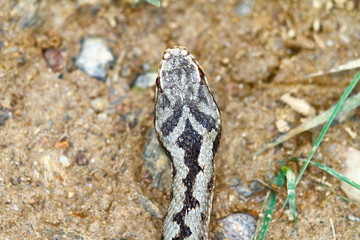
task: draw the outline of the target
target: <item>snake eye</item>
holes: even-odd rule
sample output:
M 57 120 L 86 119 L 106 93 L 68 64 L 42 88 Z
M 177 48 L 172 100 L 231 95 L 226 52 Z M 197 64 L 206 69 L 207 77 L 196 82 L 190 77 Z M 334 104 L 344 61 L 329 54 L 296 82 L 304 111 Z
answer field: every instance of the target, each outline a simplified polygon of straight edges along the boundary
M 200 77 L 203 78 L 205 77 L 205 75 L 203 71 L 199 66 L 198 69 L 198 70 L 200 74 Z
M 204 84 L 206 84 L 205 77 L 205 75 L 203 71 L 199 66 L 198 69 L 201 81 L 200 83 L 203 85 Z
M 162 92 L 162 89 L 160 83 L 160 78 L 159 75 L 156 79 L 156 87 L 160 90 L 158 91 Z

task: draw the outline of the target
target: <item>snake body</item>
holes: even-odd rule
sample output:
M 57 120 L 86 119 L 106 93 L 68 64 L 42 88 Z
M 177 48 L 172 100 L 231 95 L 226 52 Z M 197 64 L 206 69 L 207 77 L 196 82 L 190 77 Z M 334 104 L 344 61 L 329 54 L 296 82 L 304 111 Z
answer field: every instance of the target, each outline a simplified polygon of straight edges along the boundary
M 195 59 L 184 47 L 174 47 L 166 50 L 161 61 L 158 75 L 156 82 L 155 127 L 160 144 L 171 161 L 173 169 L 173 181 L 171 187 L 170 201 L 164 223 L 162 239 L 167 240 L 208 240 L 208 235 L 214 184 L 214 156 L 218 148 L 221 132 L 221 123 L 220 112 L 212 94 L 209 90 L 204 73 Z

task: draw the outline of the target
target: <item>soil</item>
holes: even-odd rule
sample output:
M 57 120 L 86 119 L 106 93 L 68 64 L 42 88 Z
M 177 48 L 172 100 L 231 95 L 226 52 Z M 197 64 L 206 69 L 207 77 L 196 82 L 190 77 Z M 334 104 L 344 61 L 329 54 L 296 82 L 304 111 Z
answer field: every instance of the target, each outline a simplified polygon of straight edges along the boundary
M 248 199 L 243 199 L 232 186 L 235 178 L 247 183 L 257 180 L 269 184 L 271 176 L 280 170 L 281 162 L 294 157 L 307 156 L 321 129 L 317 128 L 291 139 L 278 148 L 269 150 L 255 158 L 250 155 L 280 134 L 274 123 L 280 119 L 286 120 L 291 128 L 299 125 L 305 117 L 295 112 L 279 100 L 285 92 L 304 100 L 314 107 L 318 113 L 327 109 L 336 102 L 355 74 L 357 70 L 311 78 L 305 76 L 318 71 L 330 69 L 360 57 L 360 25 L 359 4 L 355 1 L 338 0 L 274 1 L 257 0 L 249 1 L 230 0 L 224 1 L 207 0 L 161 1 L 161 7 L 134 1 L 100 1 L 94 0 L 62 1 L 0 1 L 0 239 L 159 239 L 169 196 L 169 190 L 154 187 L 150 171 L 144 164 L 143 151 L 148 133 L 153 126 L 154 88 L 140 89 L 131 87 L 136 76 L 148 69 L 156 71 L 165 49 L 174 45 L 186 46 L 202 66 L 222 113 L 223 129 L 220 147 L 216 157 L 216 183 L 211 222 L 211 240 L 218 219 L 234 212 L 246 212 L 258 217 L 267 190 L 258 193 Z M 360 207 L 353 202 L 344 200 L 339 180 L 315 168 L 310 168 L 304 176 L 297 189 L 298 221 L 293 223 L 281 208 L 286 196 L 286 189 L 279 189 L 277 207 L 266 239 L 334 239 L 360 239 L 360 221 L 349 220 L 349 215 L 360 217 Z M 350 147 L 360 149 L 360 112 L 356 109 L 343 121 L 331 127 L 314 160 L 342 172 L 342 153 Z M 74 59 L 80 51 L 80 40 L 89 36 L 101 37 L 106 40 L 117 61 L 107 69 L 107 82 L 96 80 L 74 66 Z M 299 172 L 301 164 L 288 163 L 295 173 Z M 358 135 L 351 137 L 345 129 L 351 129 Z M 249 12 L 240 11 L 244 3 Z

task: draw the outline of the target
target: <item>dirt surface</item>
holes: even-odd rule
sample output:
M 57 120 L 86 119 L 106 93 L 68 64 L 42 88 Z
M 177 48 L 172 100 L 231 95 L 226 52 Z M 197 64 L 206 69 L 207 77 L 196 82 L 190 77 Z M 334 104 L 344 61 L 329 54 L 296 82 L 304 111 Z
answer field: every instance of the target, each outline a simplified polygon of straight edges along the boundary
M 148 133 L 153 126 L 154 88 L 139 89 L 131 87 L 136 76 L 147 71 L 156 71 L 164 50 L 171 45 L 185 45 L 202 66 L 222 113 L 223 129 L 220 148 L 216 156 L 216 184 L 211 223 L 212 236 L 218 219 L 233 212 L 246 212 L 258 217 L 266 191 L 262 191 L 247 199 L 242 198 L 232 186 L 235 178 L 246 184 L 258 179 L 267 183 L 281 165 L 280 160 L 308 155 L 321 128 L 317 128 L 292 139 L 276 150 L 270 150 L 256 157 L 249 155 L 280 134 L 274 123 L 280 119 L 287 121 L 290 127 L 298 126 L 305 118 L 278 100 L 283 94 L 288 93 L 311 104 L 318 114 L 336 102 L 357 71 L 308 79 L 305 75 L 322 70 L 326 70 L 360 57 L 360 22 L 359 7 L 355 1 L 306 0 L 302 1 L 229 0 L 225 1 L 194 0 L 178 1 L 163 1 L 160 8 L 145 3 L 137 5 L 131 2 L 86 0 L 70 1 L 0 1 L 0 239 L 159 239 L 169 194 L 168 190 L 154 187 L 150 171 L 144 164 L 143 153 Z M 339 239 L 360 239 L 360 222 L 349 220 L 349 214 L 360 218 L 360 209 L 356 204 L 343 200 L 339 180 L 315 168 L 310 168 L 299 185 L 297 198 L 299 219 L 295 224 L 280 209 L 285 199 L 285 189 L 280 189 L 279 202 L 266 239 L 333 239 L 333 231 Z M 360 150 L 360 112 L 356 109 L 342 122 L 331 128 L 316 157 L 317 161 L 341 171 L 343 162 L 341 155 L 349 146 Z M 79 52 L 81 39 L 91 36 L 101 37 L 105 40 L 117 60 L 107 69 L 107 82 L 100 81 L 79 70 L 73 63 Z M 292 163 L 290 167 L 297 173 L 302 166 Z M 351 137 L 344 129 L 350 129 L 358 135 Z

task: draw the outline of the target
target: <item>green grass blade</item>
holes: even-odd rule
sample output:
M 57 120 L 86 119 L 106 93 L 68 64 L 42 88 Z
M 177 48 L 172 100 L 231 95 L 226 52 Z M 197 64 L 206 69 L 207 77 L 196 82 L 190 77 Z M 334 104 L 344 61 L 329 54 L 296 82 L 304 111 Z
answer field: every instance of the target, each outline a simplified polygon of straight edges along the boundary
M 348 178 L 340 173 L 329 167 L 320 163 L 311 161 L 310 164 L 317 167 L 331 175 L 339 179 L 356 188 L 360 190 L 360 184 L 357 183 Z M 296 158 L 291 160 L 294 160 L 304 162 L 306 162 L 306 159 Z
M 315 153 L 319 147 L 328 129 L 331 125 L 333 121 L 336 116 L 343 108 L 343 104 L 355 86 L 356 86 L 360 79 L 360 73 L 359 71 L 346 89 L 338 102 L 335 106 L 334 109 L 325 125 L 320 133 L 319 137 L 318 138 L 315 143 L 315 144 L 306 161 L 300 172 L 296 181 L 296 185 L 298 184 L 304 173 L 307 168 L 307 167 Z M 287 198 L 282 208 L 282 210 L 284 209 L 288 202 L 288 198 Z
M 150 4 L 154 5 L 158 7 L 160 7 L 160 0 L 139 0 L 139 2 L 137 3 L 148 2 Z
M 289 168 L 286 166 L 282 166 L 282 168 L 281 168 L 283 173 L 286 177 L 287 183 L 287 190 L 291 215 L 292 219 L 290 219 L 296 221 L 297 217 L 296 206 L 295 200 L 296 196 L 296 190 L 295 192 L 296 187 L 295 180 L 296 179 L 295 176 L 294 172 Z
M 357 74 L 345 91 L 336 105 L 333 112 L 320 133 L 319 137 L 318 137 L 313 148 L 299 174 L 296 180 L 296 185 L 298 184 L 312 158 L 316 152 L 320 145 L 326 133 L 333 121 L 335 117 L 339 112 L 341 109 L 343 104 L 353 89 L 359 81 L 360 79 L 360 72 L 357 73 Z
M 256 227 L 255 233 L 252 235 L 251 240 L 258 240 L 259 235 L 260 231 L 260 225 L 263 226 L 259 223 L 262 223 L 265 215 L 265 209 L 267 209 L 267 207 L 269 200 L 271 191 L 272 190 L 268 191 L 266 196 L 264 200 L 263 201 L 262 206 L 260 211 L 259 216 Z
M 270 190 L 270 195 L 265 200 L 266 203 L 267 201 L 267 209 L 264 214 L 262 223 L 258 236 L 255 236 L 254 239 L 261 240 L 265 240 L 267 231 L 270 224 L 275 207 L 276 203 L 276 193 L 274 190 Z M 282 186 L 284 182 L 284 178 L 285 178 L 284 174 L 280 171 L 274 179 L 273 178 L 272 184 L 278 186 Z M 257 234 L 257 229 L 255 234 Z
M 263 223 L 261 227 L 259 235 L 258 240 L 264 240 L 266 239 L 266 235 L 270 222 L 271 222 L 273 213 L 275 208 L 276 200 L 276 192 L 272 190 L 271 190 L 269 199 L 268 206 L 263 219 Z

